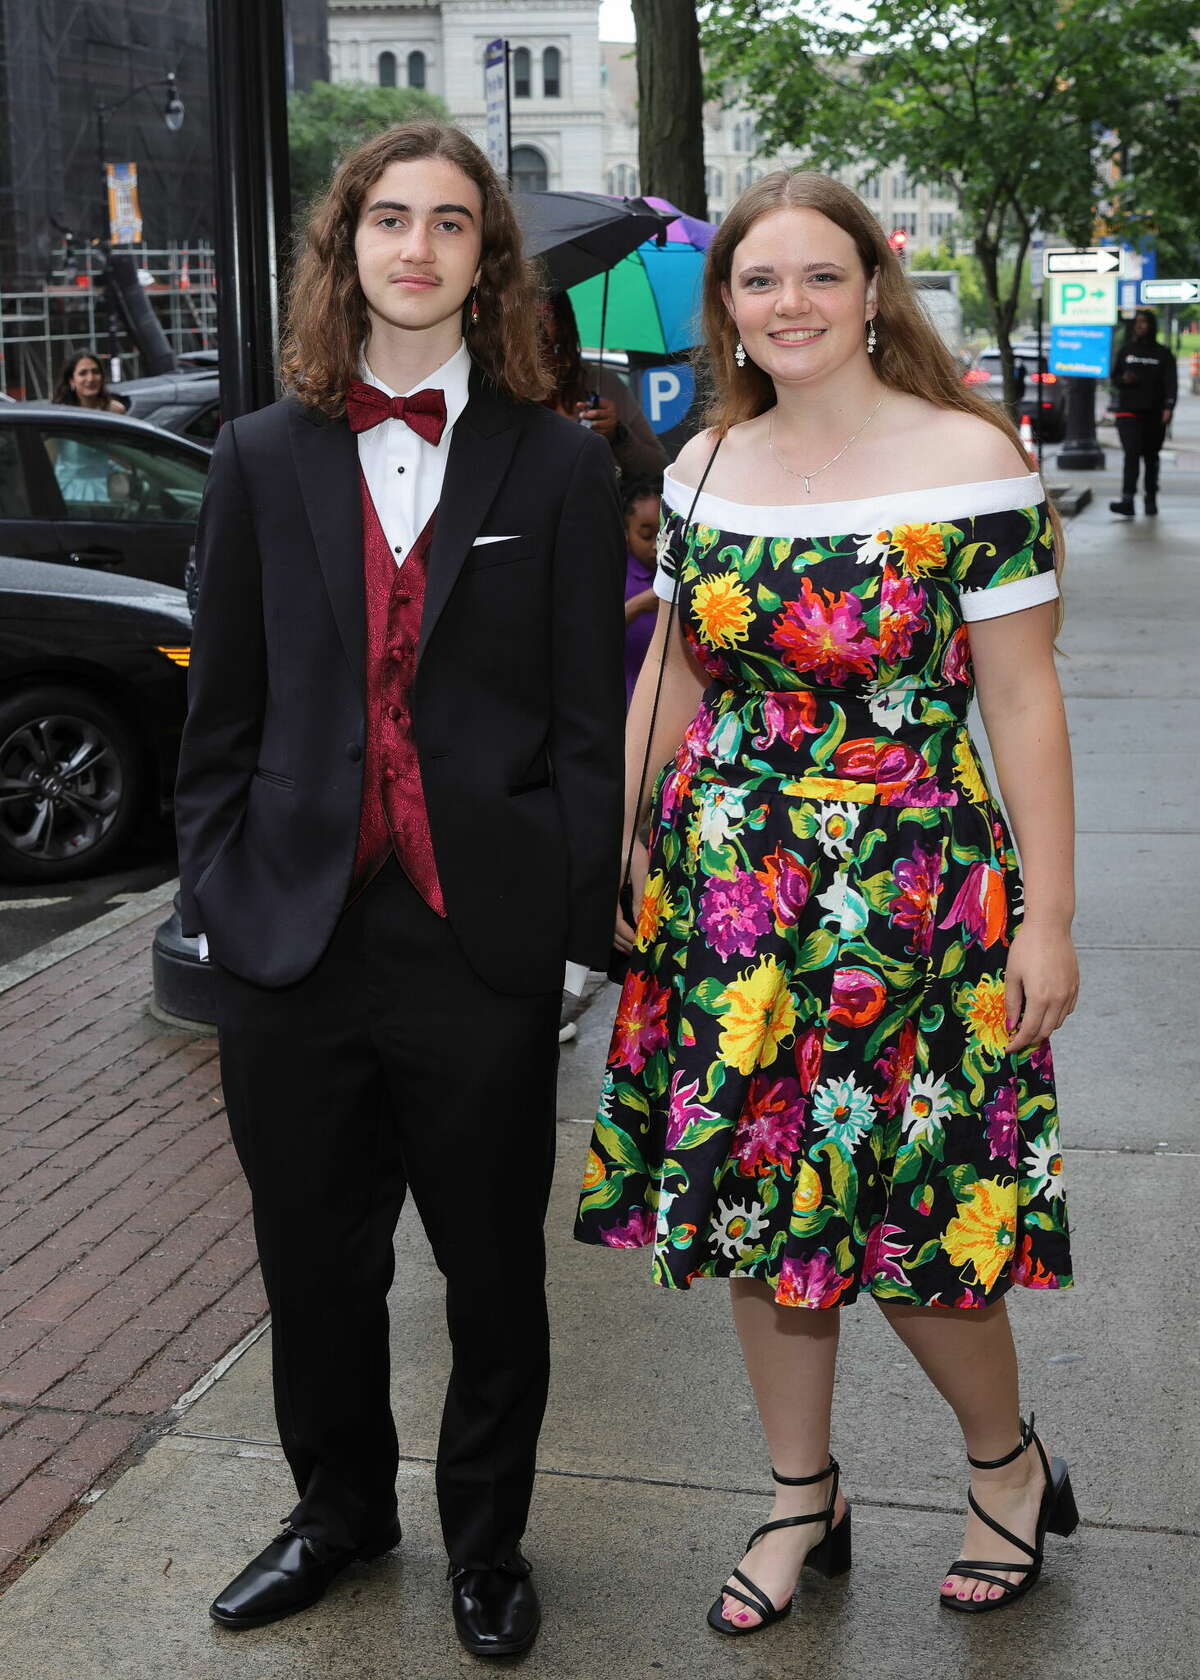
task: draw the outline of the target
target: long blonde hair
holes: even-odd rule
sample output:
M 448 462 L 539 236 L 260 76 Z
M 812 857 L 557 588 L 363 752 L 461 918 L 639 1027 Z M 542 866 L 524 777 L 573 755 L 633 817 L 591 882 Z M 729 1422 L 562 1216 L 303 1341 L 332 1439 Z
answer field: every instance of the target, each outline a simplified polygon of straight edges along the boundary
M 769 376 L 748 359 L 740 369 L 733 357 L 738 333 L 724 302 L 722 288 L 729 285 L 734 252 L 755 222 L 782 208 L 814 208 L 850 235 L 854 242 L 867 280 L 877 274 L 875 372 L 884 384 L 939 406 L 971 414 L 995 427 L 1023 454 L 1018 432 L 1003 406 L 983 397 L 964 384 L 961 369 L 927 317 L 878 220 L 854 192 L 838 180 L 818 172 L 780 169 L 761 178 L 740 195 L 720 224 L 709 249 L 703 278 L 701 371 L 710 392 L 704 422 L 720 438 L 734 425 L 758 416 L 775 405 L 776 393 Z M 1066 548 L 1062 521 L 1052 503 L 1048 503 L 1057 567 L 1060 573 Z
M 289 287 L 280 363 L 282 382 L 304 402 L 334 417 L 344 412 L 346 387 L 358 374 L 359 357 L 368 329 L 368 308 L 358 278 L 354 236 L 366 194 L 392 162 L 438 157 L 454 164 L 478 186 L 482 202 L 482 239 L 477 324 L 472 325 L 467 304 L 463 312 L 464 333 L 473 360 L 500 390 L 521 401 L 540 402 L 552 388 L 538 337 L 540 274 L 523 255 L 521 235 L 507 190 L 482 151 L 465 133 L 449 124 L 425 121 L 391 127 L 357 147 L 342 161 L 325 193 L 313 204 L 300 237 Z

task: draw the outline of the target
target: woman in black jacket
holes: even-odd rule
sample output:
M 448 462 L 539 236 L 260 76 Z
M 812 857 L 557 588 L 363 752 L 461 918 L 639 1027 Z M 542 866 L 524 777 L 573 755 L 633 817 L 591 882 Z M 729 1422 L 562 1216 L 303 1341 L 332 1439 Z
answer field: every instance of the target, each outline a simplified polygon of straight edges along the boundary
M 1156 316 L 1150 309 L 1137 310 L 1131 335 L 1119 349 L 1113 364 L 1111 405 L 1124 453 L 1122 499 L 1110 504 L 1111 512 L 1132 518 L 1141 461 L 1145 463 L 1144 495 L 1146 516 L 1156 516 L 1159 473 L 1159 455 L 1177 396 L 1177 372 L 1175 358 L 1167 347 L 1158 343 Z

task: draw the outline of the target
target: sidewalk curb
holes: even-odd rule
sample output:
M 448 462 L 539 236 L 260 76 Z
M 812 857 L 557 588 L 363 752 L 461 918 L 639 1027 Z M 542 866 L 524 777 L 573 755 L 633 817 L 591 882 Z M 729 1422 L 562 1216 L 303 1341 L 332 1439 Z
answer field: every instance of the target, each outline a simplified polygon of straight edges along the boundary
M 177 878 L 133 897 L 101 916 L 0 967 L 0 995 L 62 961 L 154 911 L 171 906 L 178 884 Z

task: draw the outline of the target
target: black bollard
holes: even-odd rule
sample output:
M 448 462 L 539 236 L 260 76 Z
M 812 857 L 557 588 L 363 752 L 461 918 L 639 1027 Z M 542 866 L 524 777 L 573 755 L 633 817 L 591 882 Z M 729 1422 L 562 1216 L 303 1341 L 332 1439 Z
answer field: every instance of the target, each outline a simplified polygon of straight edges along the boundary
M 1068 378 L 1067 385 L 1066 437 L 1057 457 L 1059 469 L 1102 470 L 1105 465 L 1105 455 L 1096 434 L 1095 423 L 1095 395 L 1097 380 L 1090 378 Z

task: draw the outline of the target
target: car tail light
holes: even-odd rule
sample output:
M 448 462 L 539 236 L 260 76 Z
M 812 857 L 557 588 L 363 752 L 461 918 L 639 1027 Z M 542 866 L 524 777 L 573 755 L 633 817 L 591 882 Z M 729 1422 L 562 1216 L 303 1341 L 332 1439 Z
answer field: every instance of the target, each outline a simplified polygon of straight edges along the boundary
M 969 385 L 976 385 L 989 382 L 990 376 L 987 371 L 979 368 L 973 368 L 966 371 L 964 375 L 964 382 Z
M 179 667 L 188 668 L 190 659 L 190 647 L 159 646 L 157 650 Z
M 1052 410 L 1055 405 L 1051 402 L 1043 400 L 1040 405 L 1043 409 Z
M 1032 382 L 1036 384 L 1054 384 L 1058 382 L 1058 376 L 1050 372 L 1038 372 L 1030 375 Z

